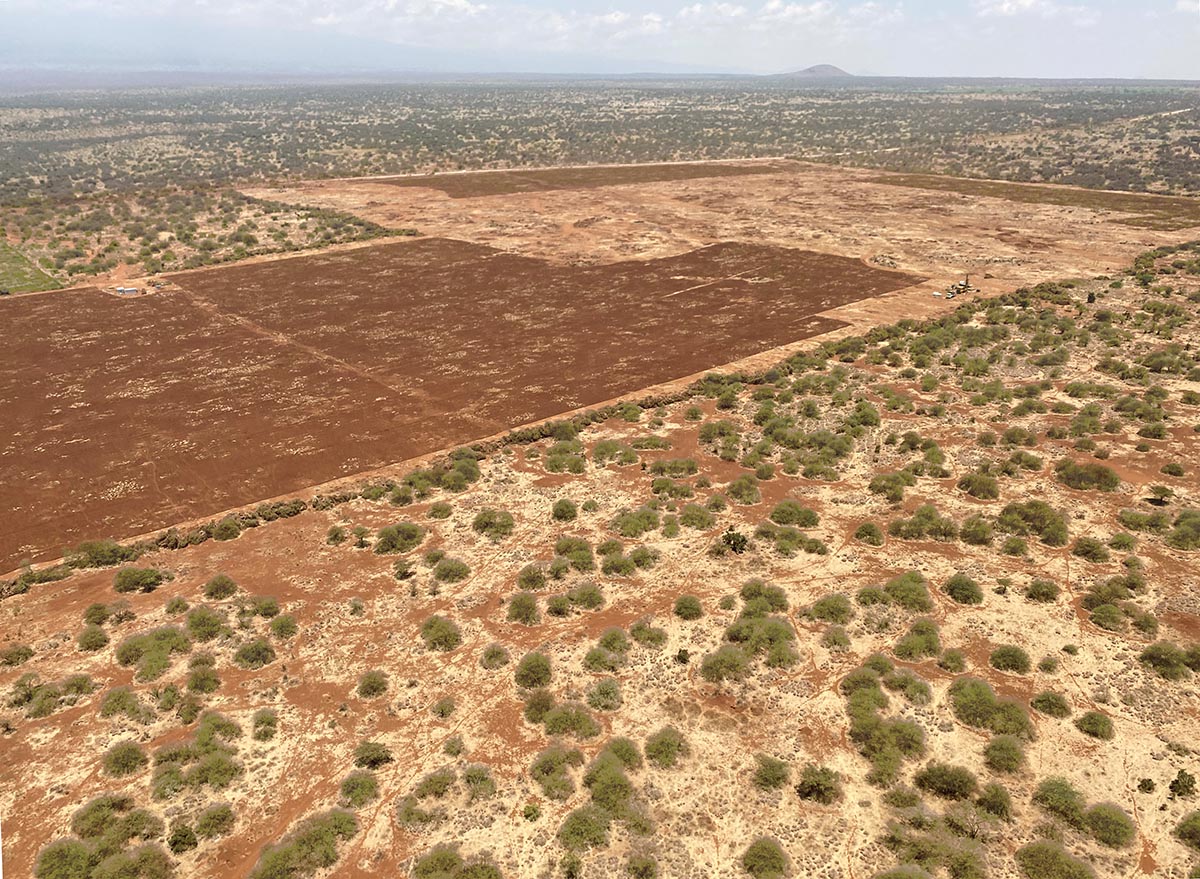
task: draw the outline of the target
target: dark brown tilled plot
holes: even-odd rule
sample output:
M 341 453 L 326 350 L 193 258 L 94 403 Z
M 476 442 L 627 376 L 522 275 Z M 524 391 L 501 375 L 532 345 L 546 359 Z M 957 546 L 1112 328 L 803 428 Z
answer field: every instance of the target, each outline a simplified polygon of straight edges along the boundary
M 139 533 L 419 455 L 697 372 L 841 326 L 818 313 L 835 306 L 909 286 L 919 279 L 847 258 L 783 248 L 723 243 L 671 258 L 588 267 L 558 266 L 464 242 L 428 239 L 327 254 L 179 274 L 174 292 L 126 300 L 85 289 L 14 300 L 2 304 L 10 339 L 0 371 L 0 398 L 10 427 L 0 444 L 0 480 L 6 499 L 0 515 L 0 571 L 27 558 L 46 558 L 84 538 Z
M 378 178 L 375 182 L 398 186 L 437 189 L 454 199 L 569 189 L 588 189 L 597 187 L 773 173 L 794 169 L 796 164 L 782 161 L 747 164 L 693 162 L 606 166 L 592 166 L 504 171 L 487 171 L 387 178 Z

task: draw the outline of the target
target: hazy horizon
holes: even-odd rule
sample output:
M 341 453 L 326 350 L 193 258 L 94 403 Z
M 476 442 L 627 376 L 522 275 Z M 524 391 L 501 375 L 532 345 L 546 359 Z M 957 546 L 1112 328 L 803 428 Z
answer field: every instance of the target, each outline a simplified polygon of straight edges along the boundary
M 1063 2 L 1056 0 L 922 0 L 906 3 L 890 0 L 786 2 L 670 2 L 666 0 L 576 0 L 568 4 L 537 0 L 298 0 L 199 0 L 153 3 L 148 0 L 62 0 L 56 3 L 0 0 L 0 65 L 4 69 L 233 71 L 304 75 L 392 73 L 671 74 L 773 74 L 829 63 L 860 76 L 1199 80 L 1200 5 L 1194 0 Z

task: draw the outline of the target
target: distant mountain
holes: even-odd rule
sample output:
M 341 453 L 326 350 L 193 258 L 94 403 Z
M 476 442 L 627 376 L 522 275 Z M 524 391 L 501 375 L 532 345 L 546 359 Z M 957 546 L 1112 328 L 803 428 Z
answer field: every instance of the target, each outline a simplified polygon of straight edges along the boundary
M 840 68 L 830 64 L 817 64 L 804 69 L 775 75 L 775 78 L 804 79 L 821 79 L 852 78 L 853 74 L 848 73 Z

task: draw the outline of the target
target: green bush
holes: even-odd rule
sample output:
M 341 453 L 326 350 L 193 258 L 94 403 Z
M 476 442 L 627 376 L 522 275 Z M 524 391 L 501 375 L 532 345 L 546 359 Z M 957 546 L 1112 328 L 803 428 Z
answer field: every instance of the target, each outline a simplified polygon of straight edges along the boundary
M 483 508 L 473 519 L 472 526 L 473 530 L 494 540 L 498 540 L 512 534 L 514 527 L 514 519 L 510 513 L 489 508 Z
M 884 537 L 883 533 L 879 527 L 873 523 L 869 522 L 865 522 L 858 527 L 854 533 L 854 539 L 865 544 L 878 547 L 883 545 L 884 541 Z
M 967 605 L 977 605 L 981 603 L 983 598 L 983 593 L 977 582 L 962 572 L 958 572 L 947 581 L 943 590 L 957 603 Z
M 359 698 L 370 699 L 382 695 L 388 690 L 388 680 L 386 674 L 380 670 L 372 670 L 365 672 L 360 678 L 356 689 Z
M 817 526 L 819 518 L 816 512 L 791 499 L 785 499 L 776 505 L 769 515 L 770 520 L 779 525 L 789 525 L 801 528 L 811 528 Z
M 1044 603 L 1056 600 L 1060 593 L 1059 587 L 1050 581 L 1039 579 L 1032 580 L 1026 590 L 1025 594 L 1028 599 L 1035 602 Z
M 966 725 L 987 729 L 996 734 L 1015 735 L 1026 738 L 1032 737 L 1032 727 L 1026 714 L 1019 704 L 1009 700 L 997 699 L 990 685 L 977 678 L 963 677 L 954 681 L 949 691 L 952 710 L 957 718 Z
M 682 595 L 676 601 L 674 607 L 674 613 L 681 619 L 688 621 L 693 621 L 700 618 L 703 614 L 701 604 L 698 598 L 692 595 Z
M 1190 671 L 1188 654 L 1172 642 L 1160 641 L 1146 647 L 1139 656 L 1139 660 L 1161 677 L 1167 680 L 1180 680 L 1189 676 Z
M 39 854 L 34 871 L 35 879 L 90 879 L 94 862 L 92 848 L 77 839 L 66 838 L 57 840 L 44 847 Z
M 356 748 L 354 754 L 354 765 L 361 768 L 375 769 L 393 761 L 393 757 L 389 749 L 381 743 L 369 741 L 363 741 Z
M 1032 698 L 1030 703 L 1032 708 L 1046 715 L 1057 718 L 1064 718 L 1070 715 L 1071 709 L 1066 699 L 1060 694 L 1050 691 L 1043 691 Z
M 1084 811 L 1085 803 L 1083 795 L 1065 778 L 1055 776 L 1046 778 L 1037 786 L 1032 799 L 1034 803 L 1074 828 L 1082 828 L 1084 824 Z
M 448 619 L 439 615 L 431 615 L 422 625 L 420 632 L 427 648 L 432 650 L 447 651 L 452 650 L 460 646 L 462 639 L 458 626 Z
M 843 625 L 849 622 L 853 617 L 853 609 L 849 599 L 845 594 L 837 593 L 819 598 L 810 608 L 808 612 L 811 617 L 826 622 Z
M 1083 813 L 1084 824 L 1095 839 L 1108 847 L 1119 848 L 1130 846 L 1136 837 L 1136 827 L 1126 812 L 1114 803 L 1101 803 L 1092 806 Z
M 337 843 L 350 839 L 358 830 L 357 821 L 351 813 L 336 809 L 309 817 L 300 823 L 296 829 L 277 845 L 266 848 L 255 867 L 249 875 L 249 879 L 289 879 L 310 875 L 318 870 L 332 866 L 337 860 Z
M 977 782 L 973 774 L 966 768 L 937 762 L 932 762 L 916 773 L 914 782 L 918 788 L 925 790 L 945 799 L 962 800 L 972 796 L 977 791 Z
M 265 639 L 258 638 L 242 645 L 234 655 L 234 661 L 243 668 L 254 669 L 260 668 L 272 662 L 276 657 L 275 651 Z
M 231 807 L 227 804 L 217 804 L 207 808 L 198 816 L 195 829 L 198 836 L 202 838 L 211 838 L 228 834 L 232 829 L 235 822 L 235 817 Z
M 359 808 L 378 797 L 378 784 L 373 772 L 366 770 L 357 770 L 349 774 L 342 782 L 340 788 L 340 793 L 343 804 L 351 808 Z
M 1025 756 L 1021 743 L 1015 737 L 1008 735 L 1000 735 L 991 739 L 985 748 L 984 753 L 985 764 L 994 772 L 1009 773 L 1016 772 L 1024 762 Z
M 220 635 L 225 628 L 225 620 L 223 616 L 207 607 L 200 606 L 195 608 L 188 612 L 186 619 L 186 623 L 189 635 L 197 641 L 204 642 L 210 641 Z
M 377 554 L 387 554 L 406 553 L 416 548 L 425 538 L 425 529 L 414 523 L 405 521 L 380 529 L 377 533 L 373 551 Z
M 903 659 L 912 660 L 918 660 L 925 657 L 937 656 L 941 651 L 941 645 L 937 625 L 930 619 L 919 619 L 913 623 L 908 633 L 896 644 L 894 649 L 897 656 Z
M 102 763 L 105 772 L 115 778 L 125 777 L 139 771 L 147 765 L 148 759 L 142 749 L 137 743 L 130 741 L 123 741 L 112 746 L 103 754 Z
M 763 754 L 755 755 L 756 765 L 752 778 L 754 786 L 762 790 L 772 790 L 780 788 L 787 783 L 789 775 L 789 767 L 785 761 Z
M 558 839 L 567 849 L 576 850 L 606 846 L 608 842 L 608 834 L 611 817 L 608 811 L 593 804 L 576 809 L 568 814 L 558 832 Z
M 298 631 L 298 626 L 293 616 L 289 614 L 283 614 L 271 620 L 270 629 L 273 636 L 282 640 L 288 639 L 294 636 Z
M 1068 854 L 1059 843 L 1047 840 L 1037 840 L 1017 850 L 1015 857 L 1018 867 L 1027 879 L 1095 879 L 1095 872 L 1087 863 Z
M 808 763 L 802 770 L 799 782 L 796 786 L 796 792 L 801 800 L 812 800 L 828 806 L 842 797 L 842 791 L 839 774 L 830 768 Z
M 1072 555 L 1094 563 L 1103 563 L 1110 561 L 1110 554 L 1103 542 L 1095 538 L 1084 536 L 1077 539 L 1071 549 Z
M 553 504 L 552 511 L 552 516 L 555 521 L 564 522 L 568 522 L 574 520 L 578 514 L 578 510 L 575 504 L 569 499 L 564 498 L 558 500 Z
M 1175 836 L 1188 846 L 1200 852 L 1200 811 L 1193 811 L 1184 817 L 1174 832 Z
M 647 739 L 644 749 L 646 759 L 656 767 L 664 769 L 675 768 L 680 758 L 688 756 L 690 752 L 689 745 L 680 732 L 673 727 L 667 726 L 652 735 Z
M 233 579 L 224 574 L 218 574 L 205 583 L 203 590 L 205 596 L 211 600 L 223 600 L 232 597 L 238 590 L 237 585 Z
M 776 840 L 763 836 L 753 841 L 742 856 L 741 862 L 744 870 L 754 879 L 781 879 L 789 873 L 789 860 Z
M 97 540 L 81 542 L 74 550 L 66 554 L 65 562 L 70 568 L 110 567 L 124 562 L 136 560 L 142 552 L 135 547 L 125 547 L 112 540 Z
M 1027 674 L 1031 667 L 1031 660 L 1026 651 L 1013 645 L 1002 645 L 991 652 L 988 663 L 996 670 L 1014 672 L 1020 674 Z
M 524 656 L 516 668 L 514 678 L 517 685 L 526 689 L 532 689 L 546 686 L 551 680 L 552 672 L 549 658 L 540 652 L 530 652 Z
M 1002 785 L 995 783 L 986 784 L 975 802 L 980 809 L 989 814 L 1006 821 L 1011 819 L 1012 813 L 1011 797 L 1006 789 Z
M 745 651 L 737 646 L 729 644 L 721 647 L 713 653 L 706 655 L 701 664 L 700 674 L 705 680 L 711 683 L 718 683 L 728 680 L 743 680 L 749 672 L 749 657 Z
M 510 657 L 508 651 L 500 644 L 494 643 L 489 645 L 483 650 L 480 660 L 480 665 L 487 670 L 494 670 L 502 667 L 510 661 Z
M 1115 730 L 1110 718 L 1102 713 L 1095 711 L 1088 711 L 1075 720 L 1075 725 L 1079 730 L 1092 737 L 1104 740 L 1111 740 L 1115 735 Z
M 533 625 L 539 622 L 541 618 L 536 597 L 531 592 L 519 592 L 510 599 L 506 615 L 506 619 L 511 622 L 517 622 L 524 625 Z
M 922 613 L 929 612 L 933 607 L 933 603 L 929 595 L 925 578 L 916 571 L 909 571 L 890 580 L 883 588 L 884 593 L 890 601 L 913 613 Z
M 433 576 L 436 581 L 442 583 L 456 583 L 465 580 L 470 574 L 470 568 L 466 563 L 458 559 L 446 557 L 439 560 L 433 567 Z
M 170 575 L 166 572 L 152 568 L 143 568 L 130 567 L 119 570 L 114 578 L 113 589 L 118 593 L 124 593 L 139 592 L 146 593 L 154 591 L 158 586 L 170 579 Z
M 1109 468 L 1093 462 L 1080 464 L 1065 458 L 1054 466 L 1056 475 L 1063 484 L 1078 490 L 1089 490 L 1114 491 L 1120 484 L 1119 476 Z
M 586 700 L 589 706 L 598 711 L 613 711 L 620 707 L 623 702 L 619 683 L 614 677 L 604 677 L 587 689 Z
M 105 647 L 110 640 L 108 635 L 101 626 L 94 624 L 88 624 L 79 635 L 77 643 L 80 650 L 87 652 L 95 652 Z
M 184 822 L 173 826 L 168 839 L 168 847 L 173 854 L 178 855 L 198 847 L 198 838 L 192 827 Z

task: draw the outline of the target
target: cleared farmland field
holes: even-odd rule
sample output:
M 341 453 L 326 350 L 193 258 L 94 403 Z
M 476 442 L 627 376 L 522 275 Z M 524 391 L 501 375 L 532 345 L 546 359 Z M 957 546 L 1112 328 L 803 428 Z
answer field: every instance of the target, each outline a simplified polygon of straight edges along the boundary
M 397 186 L 436 189 L 453 198 L 465 198 L 611 186 L 776 173 L 795 169 L 795 163 L 781 161 L 766 163 L 720 163 L 698 162 L 658 163 L 630 165 L 588 166 L 523 170 L 460 172 L 432 175 L 379 178 L 376 182 Z
M 0 514 L 0 570 L 52 555 L 84 538 L 135 534 L 402 460 L 691 374 L 842 326 L 822 311 L 915 284 L 920 278 L 825 253 L 743 244 L 719 244 L 669 258 L 584 267 L 558 266 L 458 240 L 429 239 L 175 275 L 175 289 L 153 296 L 122 300 L 89 288 L 11 300 L 1 305 L 12 341 L 3 354 L 0 397 L 12 428 L 0 443 L 0 479 L 8 500 Z

